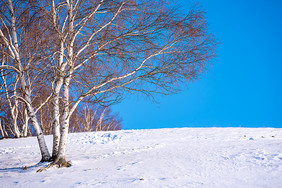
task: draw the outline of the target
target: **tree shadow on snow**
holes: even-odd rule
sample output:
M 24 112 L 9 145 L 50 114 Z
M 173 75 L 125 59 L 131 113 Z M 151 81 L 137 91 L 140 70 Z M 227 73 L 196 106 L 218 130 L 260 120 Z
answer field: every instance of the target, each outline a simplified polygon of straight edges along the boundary
M 0 173 L 11 172 L 17 172 L 22 173 L 37 169 L 39 167 L 43 167 L 41 166 L 46 164 L 40 162 L 34 165 L 27 166 L 15 167 L 4 168 L 0 168 Z

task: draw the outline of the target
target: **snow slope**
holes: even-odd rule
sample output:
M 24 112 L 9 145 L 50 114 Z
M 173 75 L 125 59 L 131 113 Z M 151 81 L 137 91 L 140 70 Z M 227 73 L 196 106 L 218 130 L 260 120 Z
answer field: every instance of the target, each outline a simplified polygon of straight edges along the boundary
M 282 187 L 282 129 L 262 128 L 182 128 L 178 129 L 134 130 L 125 130 L 113 132 L 83 133 L 69 134 L 67 156 L 74 166 L 58 169 L 54 167 L 40 173 L 35 171 L 48 164 L 35 165 L 40 159 L 39 151 L 36 138 L 7 139 L 0 141 L 0 187 L 109 187 L 142 187 L 146 188 L 155 187 L 184 187 L 237 188 L 241 187 L 248 188 L 277 188 Z M 49 148 L 51 148 L 52 136 L 46 137 Z M 23 170 L 24 165 L 29 168 Z

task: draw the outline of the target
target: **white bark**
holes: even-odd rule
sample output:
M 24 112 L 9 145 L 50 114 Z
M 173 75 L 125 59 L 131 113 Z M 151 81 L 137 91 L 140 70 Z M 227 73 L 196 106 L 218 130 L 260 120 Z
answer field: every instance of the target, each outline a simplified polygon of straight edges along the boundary
M 53 147 L 52 158 L 54 159 L 57 157 L 59 149 L 60 135 L 60 117 L 59 100 L 59 95 L 63 82 L 63 80 L 61 76 L 59 76 L 59 77 L 55 83 L 55 87 L 53 93 L 53 126 L 52 124 L 53 130 Z
M 86 104 L 84 109 L 84 113 L 85 123 L 83 127 L 84 127 L 84 131 L 86 132 L 90 132 L 93 131 L 92 126 L 94 123 L 95 118 L 98 108 L 98 106 L 94 112 L 93 114 L 92 112 L 89 108 L 87 104 Z
M 102 121 L 105 115 L 106 108 L 104 108 L 104 109 L 100 116 L 96 126 L 96 131 L 102 131 L 103 127 L 102 129 Z
M 15 103 L 13 108 L 12 111 L 14 117 L 13 120 L 13 124 L 15 133 L 15 137 L 18 138 L 21 136 L 22 136 L 19 130 L 18 123 L 17 125 L 18 115 L 18 107 L 17 92 L 16 90 L 18 79 L 15 84 L 13 89 L 14 91 Z
M 59 147 L 59 152 L 57 158 L 58 161 L 62 163 L 66 163 L 65 155 L 66 153 L 66 145 L 68 133 L 69 127 L 69 85 L 71 78 L 70 76 L 64 79 L 63 88 L 63 105 L 64 105 L 62 125 L 61 131 L 61 135 Z
M 11 117 L 13 130 L 12 132 L 16 138 L 19 138 L 21 135 L 18 126 L 17 122 L 18 116 L 18 109 L 17 100 L 16 98 L 17 94 L 15 88 L 17 84 L 17 82 L 13 84 L 15 84 L 14 89 L 14 104 L 12 104 L 12 97 L 9 96 L 9 90 L 6 81 L 6 76 L 4 76 L 4 73 L 2 69 L 1 70 L 1 75 L 5 92 L 6 100 L 8 103 L 11 114 Z M 5 62 L 3 58 L 2 64 L 3 66 Z
M 59 163 L 59 165 L 61 164 L 65 164 L 67 163 L 65 158 L 66 150 L 66 145 L 69 127 L 69 121 L 70 117 L 69 110 L 69 86 L 71 78 L 72 72 L 72 66 L 73 60 L 72 62 L 73 56 L 73 47 L 74 41 L 72 37 L 73 37 L 73 23 L 74 19 L 73 12 L 73 1 L 71 0 L 66 0 L 66 4 L 68 13 L 68 43 L 69 41 L 67 48 L 67 57 L 66 62 L 70 68 L 67 70 L 65 72 L 63 67 L 64 74 L 63 85 L 63 113 L 60 138 L 58 155 L 56 158 L 55 162 Z
M 23 137 L 27 137 L 28 129 L 28 124 L 29 118 L 28 113 L 26 107 L 24 110 L 24 122 L 22 134 Z
M 2 127 L 1 118 L 0 121 L 0 129 L 2 137 L 3 138 L 5 138 L 7 136 L 7 132 L 5 130 L 5 126 L 4 124 L 2 129 Z
M 57 88 L 60 86 L 56 85 L 55 90 L 53 96 L 53 122 L 52 126 L 53 130 L 53 145 L 52 158 L 55 159 L 57 157 L 59 148 L 60 134 L 60 121 L 59 104 L 59 92 Z
M 42 157 L 42 161 L 49 161 L 50 159 L 50 155 L 46 144 L 42 130 L 40 127 L 38 122 L 34 111 L 31 105 L 30 96 L 29 94 L 26 94 L 25 100 L 28 102 L 27 107 L 27 111 L 30 118 L 30 120 L 33 126 L 36 133 L 37 138 Z
M 58 33 L 57 33 L 60 39 L 59 48 L 59 58 L 56 59 L 57 63 L 58 73 L 56 76 L 55 84 L 53 90 L 53 97 L 52 101 L 53 107 L 53 120 L 52 124 L 53 136 L 53 143 L 52 158 L 55 159 L 57 158 L 59 150 L 60 138 L 60 118 L 59 97 L 60 93 L 63 83 L 63 74 L 65 70 L 65 68 L 67 64 L 64 60 L 64 53 L 65 49 L 64 46 L 65 36 L 61 35 L 65 29 L 64 26 L 60 29 L 56 22 L 57 17 L 56 13 L 56 9 L 54 0 L 52 0 L 51 7 L 52 5 L 52 22 L 53 26 Z
M 42 157 L 42 161 L 46 161 L 50 160 L 50 155 L 41 129 L 35 114 L 34 109 L 31 103 L 31 97 L 30 92 L 26 83 L 25 77 L 23 69 L 21 62 L 19 47 L 18 42 L 16 28 L 16 19 L 14 11 L 13 6 L 12 0 L 8 0 L 8 4 L 11 16 L 11 24 L 12 32 L 11 30 L 12 36 L 12 42 L 11 40 L 9 44 L 9 40 L 5 38 L 1 30 L 0 35 L 7 46 L 11 56 L 14 59 L 15 67 L 19 72 L 19 82 L 24 94 L 24 98 L 26 105 L 28 115 L 36 133 Z

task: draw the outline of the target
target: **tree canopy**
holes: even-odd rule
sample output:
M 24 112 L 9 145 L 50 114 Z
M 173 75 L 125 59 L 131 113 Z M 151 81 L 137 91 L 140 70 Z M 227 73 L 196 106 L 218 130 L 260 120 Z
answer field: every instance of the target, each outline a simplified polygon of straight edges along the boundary
M 10 109 L 18 109 L 16 102 L 20 102 L 26 108 L 26 115 L 31 121 L 39 141 L 43 161 L 53 160 L 53 165 L 70 166 L 65 157 L 67 133 L 69 132 L 71 118 L 77 108 L 82 104 L 90 104 L 97 103 L 105 105 L 120 101 L 128 93 L 141 92 L 148 96 L 152 96 L 157 93 L 164 94 L 176 93 L 179 89 L 179 83 L 196 79 L 201 76 L 212 61 L 214 56 L 216 43 L 212 35 L 208 30 L 204 11 L 195 5 L 185 13 L 174 7 L 170 1 L 156 0 L 157 1 L 140 0 L 69 0 L 64 1 L 50 0 L 38 1 L 12 0 L 1 1 L 0 43 L 1 51 L 0 55 L 1 61 L 3 97 L 9 101 Z M 40 124 L 38 110 L 48 103 L 52 104 L 50 108 L 52 116 L 47 117 L 52 121 L 53 144 L 53 151 L 51 157 L 45 143 Z M 37 104 L 31 102 L 36 98 L 39 89 L 44 89 L 46 97 Z M 14 113 L 13 118 L 17 118 L 16 110 L 10 110 Z M 9 87 L 5 86 L 5 82 L 9 82 Z

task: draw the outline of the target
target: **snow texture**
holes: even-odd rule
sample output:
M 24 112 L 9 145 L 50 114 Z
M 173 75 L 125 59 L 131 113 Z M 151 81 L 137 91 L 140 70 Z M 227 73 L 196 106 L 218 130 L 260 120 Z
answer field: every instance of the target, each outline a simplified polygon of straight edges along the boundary
M 39 148 L 35 137 L 16 139 L 6 139 L 0 141 L 0 187 L 102 187 L 139 188 L 162 187 L 229 188 L 245 187 L 250 188 L 277 188 L 282 187 L 282 129 L 262 128 L 179 128 L 175 129 L 135 130 L 125 130 L 112 132 L 78 133 L 70 134 L 68 138 L 67 159 L 72 161 L 72 166 L 68 168 L 59 168 L 53 167 L 40 173 L 35 173 L 38 169 L 48 165 L 48 163 L 36 164 L 40 159 Z M 48 147 L 51 148 L 52 136 L 46 136 Z

